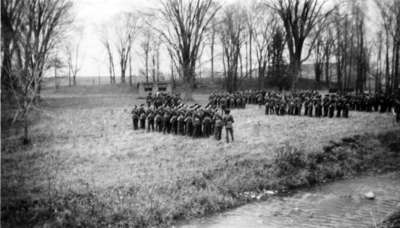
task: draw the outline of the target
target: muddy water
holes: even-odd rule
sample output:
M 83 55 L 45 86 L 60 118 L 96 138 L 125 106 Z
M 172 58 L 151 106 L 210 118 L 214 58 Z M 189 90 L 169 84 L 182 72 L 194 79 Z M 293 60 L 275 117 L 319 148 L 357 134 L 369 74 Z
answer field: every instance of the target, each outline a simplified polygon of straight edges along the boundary
M 274 227 L 278 228 L 289 227 L 372 227 L 383 219 L 389 213 L 400 207 L 400 172 L 376 176 L 361 177 L 356 179 L 339 181 L 311 189 L 303 192 L 299 192 L 287 197 L 272 197 L 265 201 L 250 204 L 212 217 L 195 220 L 189 224 L 181 226 L 187 228 L 226 228 L 261 227 L 265 228 Z M 373 191 L 376 197 L 375 200 L 368 200 L 362 195 L 369 191 Z

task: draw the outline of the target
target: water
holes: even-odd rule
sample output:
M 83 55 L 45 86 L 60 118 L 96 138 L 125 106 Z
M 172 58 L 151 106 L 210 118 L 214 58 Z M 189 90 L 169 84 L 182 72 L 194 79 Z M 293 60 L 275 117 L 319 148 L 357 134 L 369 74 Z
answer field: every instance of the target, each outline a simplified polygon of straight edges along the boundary
M 194 220 L 190 224 L 179 226 L 187 228 L 235 228 L 252 227 L 256 228 L 311 227 L 372 227 L 397 208 L 400 208 L 400 172 L 382 175 L 365 177 L 349 180 L 345 180 L 320 186 L 307 191 L 295 193 L 294 195 L 286 197 L 273 197 L 265 201 L 249 204 L 227 212 L 211 217 Z M 375 200 L 369 200 L 364 197 L 364 194 L 369 191 L 373 191 L 376 197 Z

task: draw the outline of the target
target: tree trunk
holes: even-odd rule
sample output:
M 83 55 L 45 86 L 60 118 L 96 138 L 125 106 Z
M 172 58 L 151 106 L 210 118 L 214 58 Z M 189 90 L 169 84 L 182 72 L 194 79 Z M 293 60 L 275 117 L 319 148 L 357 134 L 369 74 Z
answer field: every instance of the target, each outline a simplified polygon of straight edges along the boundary
M 251 80 L 252 76 L 252 31 L 250 31 L 249 38 L 249 74 L 250 72 L 249 77 Z
M 150 82 L 149 81 L 149 53 L 147 50 L 145 53 L 145 71 L 146 83 Z
M 214 51 L 215 35 L 215 29 L 213 28 L 211 43 L 211 79 L 214 80 Z
M 155 56 L 153 53 L 152 58 L 152 76 L 153 82 L 156 82 L 156 68 L 155 64 L 156 66 L 155 61 Z
M 124 84 L 125 82 L 125 69 L 121 70 L 121 84 Z
M 23 140 L 23 144 L 26 145 L 30 143 L 30 141 L 28 131 L 29 124 L 28 115 L 26 112 L 26 110 L 24 110 L 23 113 L 23 123 L 24 131 Z
M 193 95 L 194 79 L 193 81 L 194 73 L 193 69 L 190 64 L 191 63 L 185 63 L 183 67 L 183 71 L 184 75 L 183 74 L 184 80 L 184 100 L 187 101 L 192 101 L 193 99 Z
M 399 55 L 400 44 L 396 44 L 395 42 L 394 46 L 395 44 L 394 57 L 395 55 L 394 62 L 395 62 L 394 65 L 393 83 L 393 92 L 397 93 L 399 88 L 399 68 L 400 60 L 399 62 L 400 53 Z
M 291 90 L 295 90 L 297 85 L 297 83 L 301 73 L 301 61 L 298 59 L 294 59 L 290 66 L 292 75 L 291 82 Z
M 129 54 L 129 84 L 131 88 L 133 86 L 132 75 L 132 66 L 131 57 Z
M 159 48 L 158 46 L 156 53 L 156 70 L 157 82 L 161 81 L 160 80 L 160 55 Z

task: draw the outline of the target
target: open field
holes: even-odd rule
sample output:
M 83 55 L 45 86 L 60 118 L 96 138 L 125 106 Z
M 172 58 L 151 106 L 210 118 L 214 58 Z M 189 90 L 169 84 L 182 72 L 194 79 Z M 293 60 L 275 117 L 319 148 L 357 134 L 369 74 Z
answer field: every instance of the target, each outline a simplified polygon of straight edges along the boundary
M 2 207 L 13 216 L 12 209 L 20 204 L 30 209 L 16 221 L 10 218 L 4 218 L 11 224 L 27 221 L 38 224 L 45 222 L 67 224 L 126 224 L 138 226 L 152 226 L 167 225 L 177 220 L 202 215 L 238 205 L 235 195 L 241 192 L 259 190 L 266 186 L 265 181 L 249 177 L 249 169 L 243 175 L 233 176 L 234 166 L 245 166 L 256 162 L 266 167 L 276 159 L 275 153 L 283 148 L 295 148 L 306 153 L 313 153 L 321 151 L 332 141 L 338 142 L 343 138 L 348 138 L 357 135 L 376 135 L 391 131 L 398 131 L 400 127 L 394 127 L 390 116 L 385 114 L 351 112 L 349 119 L 338 118 L 334 119 L 285 116 L 265 116 L 257 106 L 249 106 L 244 110 L 233 110 L 235 138 L 235 142 L 228 144 L 223 140 L 218 142 L 213 138 L 199 139 L 139 131 L 133 131 L 130 116 L 130 110 L 133 104 L 144 102 L 132 94 L 106 95 L 70 95 L 62 93 L 54 95 L 47 94 L 44 99 L 46 106 L 38 121 L 31 129 L 33 144 L 25 147 L 19 146 L 15 131 L 8 134 L 2 134 L 2 177 Z M 194 98 L 201 104 L 208 98 L 204 95 L 199 95 Z M 52 201 L 51 212 L 41 200 Z M 379 142 L 373 140 L 369 146 L 373 149 Z M 229 169 L 220 168 L 229 166 Z

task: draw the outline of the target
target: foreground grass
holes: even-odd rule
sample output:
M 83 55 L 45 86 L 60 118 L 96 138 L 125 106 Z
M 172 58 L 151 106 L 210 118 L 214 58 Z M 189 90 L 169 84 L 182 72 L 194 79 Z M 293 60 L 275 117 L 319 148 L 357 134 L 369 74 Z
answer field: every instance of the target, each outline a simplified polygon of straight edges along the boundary
M 382 222 L 377 226 L 380 228 L 393 228 L 400 227 L 400 210 L 397 210 L 385 218 L 383 222 Z
M 180 220 L 212 213 L 243 204 L 253 199 L 241 194 L 245 192 L 261 192 L 265 189 L 284 191 L 293 188 L 310 186 L 314 184 L 371 170 L 391 170 L 399 168 L 399 154 L 391 151 L 399 151 L 399 130 L 391 125 L 390 116 L 368 113 L 352 113 L 351 119 L 321 119 L 302 117 L 291 117 L 263 116 L 263 110 L 253 107 L 232 112 L 236 119 L 235 132 L 236 142 L 229 144 L 211 139 L 196 139 L 131 130 L 128 100 L 120 108 L 114 105 L 119 102 L 116 96 L 113 105 L 105 107 L 92 106 L 87 107 L 77 107 L 70 103 L 63 108 L 51 107 L 37 124 L 32 128 L 33 144 L 27 147 L 20 147 L 16 137 L 4 137 L 2 151 L 2 224 L 10 226 L 21 225 L 45 225 L 56 226 L 77 225 L 86 226 L 127 225 L 135 227 L 152 226 L 168 226 Z

